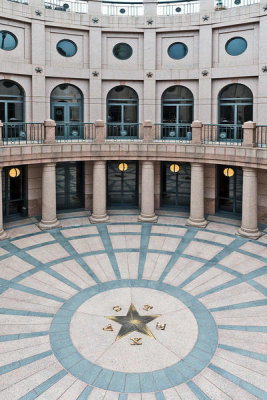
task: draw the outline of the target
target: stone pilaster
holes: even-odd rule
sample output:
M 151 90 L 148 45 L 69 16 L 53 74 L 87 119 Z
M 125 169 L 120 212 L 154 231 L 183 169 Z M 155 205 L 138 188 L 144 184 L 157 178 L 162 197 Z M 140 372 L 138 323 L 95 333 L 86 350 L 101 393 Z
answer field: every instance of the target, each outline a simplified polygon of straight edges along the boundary
M 137 219 L 141 222 L 152 222 L 152 223 L 157 221 L 157 216 L 155 215 L 154 198 L 154 165 L 153 161 L 144 161 L 142 164 L 142 182 L 141 205 L 141 213 Z
M 2 195 L 3 191 L 2 186 L 2 167 L 0 167 L 0 187 L 1 191 L 0 196 L 0 241 L 3 240 L 7 239 L 8 237 L 7 233 L 4 231 L 3 224 L 3 210 Z
M 107 214 L 106 205 L 106 161 L 95 161 L 93 167 L 93 212 L 91 217 L 89 218 L 91 223 L 101 223 L 108 222 L 109 218 Z
M 56 163 L 48 163 L 43 165 L 42 178 L 42 218 L 38 228 L 44 230 L 57 228 L 61 225 L 57 219 L 56 212 Z
M 257 193 L 257 170 L 253 168 L 249 168 L 245 167 L 243 170 L 243 184 L 242 207 L 242 222 L 241 227 L 238 231 L 238 234 L 245 237 L 253 239 L 258 239 L 261 235 L 258 229 L 258 216 Z
M 191 163 L 191 187 L 190 210 L 190 216 L 187 221 L 187 225 L 189 225 L 201 228 L 205 228 L 208 223 L 204 216 L 204 164 L 198 163 Z

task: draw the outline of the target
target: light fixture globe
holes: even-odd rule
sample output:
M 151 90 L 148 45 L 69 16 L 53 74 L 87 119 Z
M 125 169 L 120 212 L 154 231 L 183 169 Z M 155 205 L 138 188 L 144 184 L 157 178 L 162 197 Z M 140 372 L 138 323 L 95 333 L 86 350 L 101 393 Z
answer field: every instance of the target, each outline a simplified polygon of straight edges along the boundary
M 20 176 L 20 169 L 18 168 L 11 168 L 9 171 L 9 176 L 12 178 L 16 178 Z
M 174 163 L 170 165 L 170 171 L 173 173 L 178 173 L 180 169 L 179 165 L 175 163 Z
M 118 169 L 122 172 L 126 172 L 128 168 L 128 167 L 127 163 L 123 162 L 119 164 Z
M 231 177 L 234 175 L 234 170 L 231 168 L 225 168 L 223 171 L 223 173 L 225 176 L 230 178 Z

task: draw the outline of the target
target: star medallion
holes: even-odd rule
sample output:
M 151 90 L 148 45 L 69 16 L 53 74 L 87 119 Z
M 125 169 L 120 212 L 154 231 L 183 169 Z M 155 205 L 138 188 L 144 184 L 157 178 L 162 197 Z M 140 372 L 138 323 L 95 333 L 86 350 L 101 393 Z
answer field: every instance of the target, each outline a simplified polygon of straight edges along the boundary
M 109 319 L 122 325 L 118 334 L 116 338 L 116 341 L 127 335 L 132 332 L 136 331 L 144 334 L 150 337 L 155 338 L 152 332 L 147 326 L 148 323 L 161 316 L 162 315 L 147 315 L 141 316 L 138 312 L 133 304 L 131 304 L 128 311 L 126 316 L 105 316 Z

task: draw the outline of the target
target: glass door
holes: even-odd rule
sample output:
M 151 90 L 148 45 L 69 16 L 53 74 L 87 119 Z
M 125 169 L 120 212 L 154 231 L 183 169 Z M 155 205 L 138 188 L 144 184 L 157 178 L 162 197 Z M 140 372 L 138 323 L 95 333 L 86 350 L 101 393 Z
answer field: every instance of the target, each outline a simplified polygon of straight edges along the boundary
M 80 105 L 76 104 L 66 103 L 65 104 L 59 103 L 54 103 L 52 107 L 52 117 L 56 123 L 56 137 L 61 138 L 68 139 L 73 138 L 77 138 L 82 136 L 81 116 L 81 109 Z
M 24 166 L 13 166 L 3 168 L 3 214 L 8 217 L 14 215 L 21 214 L 25 215 L 26 207 L 26 170 Z
M 179 168 L 179 172 L 175 172 L 175 168 L 172 167 L 177 163 L 165 162 L 161 162 L 161 206 L 170 207 L 175 207 L 190 208 L 190 197 L 191 179 L 191 175 L 190 164 L 186 163 L 182 164 L 177 164 Z
M 110 161 L 107 165 L 107 200 L 108 206 L 132 206 L 136 207 L 138 204 L 138 166 L 137 162 L 133 161 L 126 162 Z
M 83 162 L 71 162 L 67 163 L 57 163 L 56 168 L 56 186 L 57 210 L 83 208 L 84 206 L 84 186 L 83 182 L 84 178 L 83 167 Z
M 243 183 L 242 172 L 242 168 L 225 166 L 221 165 L 217 167 L 217 203 L 217 210 L 226 212 L 235 213 L 241 213 L 242 209 L 242 189 Z M 227 170 L 231 168 L 231 176 L 227 176 Z

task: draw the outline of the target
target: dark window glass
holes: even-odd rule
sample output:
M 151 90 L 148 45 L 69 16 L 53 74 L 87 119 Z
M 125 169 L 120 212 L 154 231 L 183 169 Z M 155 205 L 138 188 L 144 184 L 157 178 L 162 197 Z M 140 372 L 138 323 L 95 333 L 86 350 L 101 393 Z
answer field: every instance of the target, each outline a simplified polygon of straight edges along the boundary
M 57 46 L 57 50 L 59 54 L 65 57 L 70 57 L 74 56 L 77 52 L 77 47 L 75 43 L 69 40 L 65 39 L 58 42 Z
M 113 53 L 115 57 L 121 60 L 125 60 L 129 59 L 132 55 L 133 51 L 131 46 L 125 43 L 119 43 L 115 45 L 113 49 Z
M 126 170 L 122 172 L 119 168 L 119 164 L 122 162 L 114 161 L 109 161 L 107 164 L 107 202 L 109 206 L 138 206 L 138 164 L 134 161 L 129 161 L 125 162 L 127 166 Z
M 12 33 L 7 31 L 0 31 L 0 49 L 8 51 L 10 51 L 16 48 L 18 43 L 16 36 Z
M 178 43 L 174 43 L 168 47 L 168 55 L 172 58 L 176 60 L 182 59 L 183 58 L 187 55 L 188 51 L 188 50 L 187 46 L 183 43 L 177 42 Z
M 228 54 L 233 56 L 237 56 L 243 53 L 247 48 L 247 44 L 246 40 L 240 37 L 236 37 L 231 39 L 227 42 L 225 47 Z

